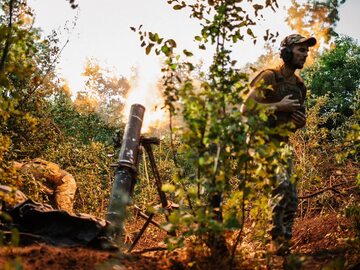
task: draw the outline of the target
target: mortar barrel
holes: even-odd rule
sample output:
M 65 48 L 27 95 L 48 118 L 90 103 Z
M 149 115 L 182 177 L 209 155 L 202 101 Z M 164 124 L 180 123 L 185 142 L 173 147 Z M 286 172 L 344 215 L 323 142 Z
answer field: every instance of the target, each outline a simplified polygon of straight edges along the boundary
M 136 177 L 140 144 L 141 129 L 145 110 L 145 107 L 139 104 L 132 104 L 129 117 L 125 130 L 119 154 L 118 165 L 115 173 L 115 177 L 112 188 L 111 193 L 109 206 L 106 219 L 110 222 L 108 230 L 108 235 L 112 237 L 112 238 L 117 241 L 122 232 L 123 223 L 126 216 L 126 207 L 130 202 L 136 179 Z

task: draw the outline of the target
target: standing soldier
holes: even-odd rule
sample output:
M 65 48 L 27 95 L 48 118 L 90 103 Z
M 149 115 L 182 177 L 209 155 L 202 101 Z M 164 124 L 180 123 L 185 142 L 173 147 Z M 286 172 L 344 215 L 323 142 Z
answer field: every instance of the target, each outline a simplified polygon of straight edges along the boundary
M 55 208 L 67 211 L 67 212 L 72 213 L 73 211 L 73 204 L 76 188 L 76 183 L 72 175 L 64 170 L 61 169 L 57 164 L 37 158 L 25 163 L 14 162 L 15 169 L 25 176 L 30 177 L 41 183 L 43 188 L 46 193 L 50 195 L 54 195 Z
M 293 34 L 286 37 L 281 43 L 280 57 L 282 58 L 284 64 L 274 69 L 266 69 L 260 72 L 251 83 L 252 90 L 250 92 L 247 100 L 251 99 L 257 102 L 270 107 L 274 110 L 274 115 L 269 117 L 269 124 L 271 128 L 277 127 L 281 125 L 294 126 L 293 131 L 297 129 L 305 126 L 306 119 L 304 103 L 306 94 L 306 88 L 301 78 L 295 74 L 295 70 L 303 68 L 305 62 L 308 55 L 309 47 L 316 45 L 316 40 L 314 37 L 306 38 L 298 34 Z M 290 158 L 287 165 L 283 172 L 276 175 L 278 185 L 272 192 L 271 208 L 272 210 L 272 227 L 270 233 L 272 240 L 271 250 L 275 253 L 281 255 L 288 253 L 290 242 L 292 235 L 292 228 L 298 204 L 297 192 L 295 184 L 290 181 L 292 166 L 292 161 Z M 275 138 L 290 148 L 288 144 L 288 136 L 277 134 Z M 241 111 L 246 114 L 246 101 Z

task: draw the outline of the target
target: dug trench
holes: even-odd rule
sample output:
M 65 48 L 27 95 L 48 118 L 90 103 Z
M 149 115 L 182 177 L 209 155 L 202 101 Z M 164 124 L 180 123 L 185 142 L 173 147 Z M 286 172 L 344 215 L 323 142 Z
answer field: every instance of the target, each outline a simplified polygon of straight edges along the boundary
M 1 269 L 18 269 L 35 270 L 52 269 L 56 270 L 105 269 L 123 270 L 128 269 L 223 269 L 270 269 L 302 269 L 306 270 L 325 269 L 359 269 L 360 257 L 359 241 L 356 241 L 352 221 L 341 216 L 334 212 L 329 214 L 297 219 L 294 228 L 293 244 L 291 248 L 291 254 L 283 257 L 274 255 L 268 252 L 266 245 L 249 240 L 245 231 L 243 239 L 238 247 L 232 266 L 227 264 L 220 266 L 215 262 L 223 261 L 223 258 L 208 258 L 206 252 L 201 252 L 192 245 L 187 243 L 184 247 L 172 251 L 166 250 L 163 241 L 166 236 L 165 232 L 153 226 L 149 226 L 134 249 L 130 254 L 126 252 L 129 246 L 125 245 L 120 252 L 111 252 L 81 247 L 73 247 L 69 248 L 52 246 L 41 243 L 21 246 L 1 246 L 0 251 L 0 263 Z M 126 228 L 129 235 L 139 230 L 144 223 L 143 219 L 131 218 L 127 223 Z M 231 244 L 236 234 L 228 233 L 227 242 Z

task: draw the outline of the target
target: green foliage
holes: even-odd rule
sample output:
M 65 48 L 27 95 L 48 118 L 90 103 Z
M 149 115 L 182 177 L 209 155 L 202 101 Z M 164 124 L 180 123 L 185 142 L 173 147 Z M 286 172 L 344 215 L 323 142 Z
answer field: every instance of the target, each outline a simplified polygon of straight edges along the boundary
M 13 186 L 19 186 L 20 180 L 9 167 L 8 157 L 11 153 L 14 146 L 14 139 L 16 136 L 13 127 L 14 122 L 21 123 L 28 126 L 33 126 L 35 119 L 27 112 L 19 109 L 21 102 L 21 98 L 31 92 L 29 87 L 27 93 L 22 92 L 22 85 L 27 85 L 34 77 L 37 74 L 36 69 L 37 60 L 43 55 L 38 49 L 40 43 L 37 29 L 32 29 L 29 20 L 32 14 L 25 1 L 0 1 L 0 5 L 2 9 L 0 16 L 0 177 L 3 184 L 9 184 Z M 23 269 L 20 259 L 16 258 L 14 261 L 5 263 L 4 269 Z M 18 245 L 19 241 L 19 232 L 13 227 L 10 242 L 11 245 Z M 1 193 L 1 199 L 10 202 L 14 199 L 11 193 L 9 197 Z M 8 219 L 11 218 L 0 210 L 1 219 Z M 36 53 L 39 53 L 39 58 L 35 57 Z
M 359 93 L 360 78 L 358 70 L 359 66 L 359 47 L 352 39 L 345 37 L 341 37 L 336 40 L 333 48 L 320 55 L 313 66 L 303 71 L 303 76 L 312 93 L 307 100 L 308 105 L 306 129 L 300 130 L 291 138 L 295 149 L 296 158 L 296 171 L 300 179 L 299 184 L 300 195 L 310 194 L 332 184 L 346 182 L 343 178 L 340 182 L 330 179 L 340 179 L 345 172 L 349 181 L 355 180 L 358 168 L 360 135 L 359 128 Z M 317 212 L 324 211 L 328 209 L 347 209 L 347 203 L 340 197 L 327 192 L 320 195 L 315 199 L 302 204 L 302 214 L 309 214 L 309 210 Z
M 322 269 L 325 270 L 341 270 L 347 268 L 345 267 L 346 263 L 346 260 L 344 256 L 340 256 L 326 264 Z
M 133 198 L 135 204 L 144 210 L 148 208 L 148 211 L 159 202 L 159 196 L 156 189 L 155 180 L 148 157 L 144 148 L 139 162 L 140 161 L 137 180 L 135 187 Z M 159 146 L 153 146 L 153 150 L 154 156 L 156 160 L 156 164 L 161 180 L 167 183 L 163 187 L 163 189 L 167 187 L 171 190 L 173 188 L 172 181 L 174 175 L 176 171 L 172 157 L 172 153 L 169 136 L 165 136 L 161 141 Z M 174 201 L 174 197 L 168 197 L 169 201 Z
M 360 237 L 360 207 L 354 202 L 352 202 L 353 204 L 349 206 L 345 209 L 345 216 L 349 218 L 353 219 L 354 227 L 355 232 L 357 237 Z
M 245 35 L 257 42 L 251 26 L 255 25 L 255 19 L 245 12 L 241 1 L 196 1 L 196 5 L 174 0 L 169 2 L 175 10 L 186 8 L 191 9 L 191 17 L 199 19 L 203 27 L 200 35 L 195 37 L 200 49 L 205 49 L 209 46 L 215 46 L 216 50 L 212 64 L 206 73 L 194 74 L 194 65 L 188 61 L 183 61 L 180 55 L 176 55 L 176 43 L 170 39 L 166 40 L 156 34 L 133 28 L 140 36 L 141 44 L 149 54 L 153 47 L 156 54 L 163 54 L 166 58 L 162 71 L 164 87 L 165 105 L 171 115 L 180 114 L 183 120 L 182 126 L 177 128 L 170 137 L 177 171 L 172 182 L 164 185 L 163 190 L 173 195 L 180 204 L 180 208 L 171 213 L 167 227 L 173 229 L 179 229 L 183 232 L 180 237 L 168 240 L 169 245 L 181 244 L 185 237 L 192 235 L 205 242 L 214 253 L 225 246 L 222 235 L 225 230 L 241 229 L 244 224 L 245 208 L 250 207 L 254 225 L 259 231 L 259 235 L 264 235 L 266 230 L 267 200 L 271 187 L 275 185 L 273 171 L 287 159 L 288 152 L 279 150 L 278 142 L 269 138 L 270 131 L 264 123 L 267 119 L 267 113 L 263 107 L 249 104 L 253 113 L 245 116 L 241 114 L 239 108 L 249 90 L 248 76 L 233 69 L 236 62 L 231 57 L 231 44 L 243 39 Z M 276 1 L 266 1 L 263 5 L 253 5 L 256 18 L 263 6 L 274 8 Z M 182 147 L 174 147 L 174 138 L 179 138 Z M 267 32 L 266 37 L 270 39 L 276 37 Z M 187 57 L 192 55 L 184 49 L 183 53 Z
M 110 168 L 112 149 L 112 135 L 115 129 L 105 122 L 103 117 L 96 112 L 79 112 L 74 105 L 66 91 L 66 85 L 62 85 L 54 70 L 56 62 L 61 51 L 57 46 L 57 36 L 55 32 L 48 37 L 44 38 L 40 35 L 40 30 L 33 27 L 33 14 L 25 1 L 12 1 L 1 1 L 2 12 L 0 18 L 0 153 L 0 175 L 2 183 L 22 189 L 30 197 L 41 202 L 49 201 L 38 182 L 28 179 L 20 179 L 10 167 L 10 162 L 14 160 L 28 160 L 36 157 L 40 157 L 57 163 L 64 169 L 72 173 L 78 184 L 78 190 L 76 194 L 75 211 L 91 213 L 103 217 L 107 206 L 112 175 Z M 125 78 L 108 77 L 100 70 L 86 74 L 89 76 L 88 86 L 102 94 L 107 95 L 105 99 L 109 101 L 107 96 L 116 94 L 116 98 L 126 93 L 128 86 Z M 108 87 L 112 91 L 110 94 L 103 91 Z M 115 118 L 121 119 L 118 111 Z
M 57 80 L 53 74 L 54 64 L 58 50 L 56 46 L 57 39 L 55 34 L 47 38 L 41 38 L 39 29 L 33 28 L 32 23 L 33 18 L 30 8 L 26 5 L 26 1 L 4 1 L 2 6 L 4 12 L 1 18 L 1 23 L 0 27 L 4 32 L 0 37 L 0 44 L 2 44 L 2 56 L 0 64 L 0 87 L 2 111 L 6 112 L 4 121 L 0 123 L 1 134 L 11 140 L 11 144 L 8 147 L 8 159 L 23 158 L 26 156 L 38 156 L 43 150 L 43 146 L 53 133 L 53 129 L 46 114 L 48 101 L 55 89 Z M 19 156 L 20 151 L 23 155 Z
M 86 144 L 93 142 L 99 142 L 110 145 L 112 141 L 112 136 L 115 132 L 115 128 L 108 125 L 98 113 L 94 112 L 79 112 L 69 97 L 64 93 L 60 93 L 55 96 L 53 101 L 49 110 L 54 122 L 57 127 L 57 130 L 63 138 L 68 136 L 76 139 L 79 143 Z M 116 114 L 117 118 L 121 118 L 119 114 Z
M 324 148 L 324 143 L 328 135 L 329 130 L 323 127 L 319 128 L 318 126 L 326 122 L 327 118 L 319 115 L 321 108 L 328 102 L 328 97 L 318 98 L 316 103 L 307 113 L 307 121 L 306 128 L 297 132 L 295 136 L 292 137 L 292 143 L 295 149 L 295 153 L 297 157 L 296 172 L 301 180 L 299 184 L 301 190 L 308 190 L 315 186 L 319 186 L 323 178 L 326 177 L 325 173 L 329 160 L 324 158 L 328 150 Z
M 39 40 L 39 30 L 31 27 L 31 11 L 26 4 L 26 1 L 1 1 L 0 3 L 2 10 L 0 17 L 0 48 L 1 52 L 0 69 L 0 164 L 0 177 L 4 180 L 13 181 L 14 184 L 18 183 L 18 179 L 12 173 L 8 171 L 8 163 L 9 155 L 15 156 L 18 149 L 24 144 L 26 140 L 19 142 L 17 139 L 24 136 L 29 136 L 37 120 L 27 111 L 19 108 L 24 105 L 24 101 L 31 95 L 35 86 L 33 80 L 38 73 L 37 66 L 40 65 L 40 59 L 50 50 L 49 46 L 41 46 L 43 41 Z M 35 102 L 31 104 L 32 108 L 36 108 L 39 103 Z
M 40 153 L 34 157 L 42 157 L 43 159 L 52 161 L 73 175 L 77 183 L 78 189 L 75 198 L 74 211 L 92 214 L 100 217 L 104 217 L 108 203 L 113 174 L 110 165 L 112 161 L 113 152 L 112 143 L 112 136 L 115 132 L 115 128 L 108 126 L 97 113 L 84 114 L 77 111 L 71 101 L 71 99 L 61 92 L 48 104 L 51 117 L 42 127 L 47 127 L 48 131 L 34 134 L 34 144 L 31 148 L 27 147 L 22 148 L 17 151 L 17 155 L 8 155 L 9 159 L 23 157 L 28 158 L 34 154 L 34 149 L 41 149 Z M 39 182 L 32 179 L 22 179 L 21 188 L 27 195 L 36 201 L 48 203 L 49 199 L 39 183 Z M 43 142 L 38 141 L 43 138 Z M 51 135 L 48 134 L 50 129 Z
M 16 257 L 16 258 L 8 262 L 6 262 L 3 269 L 6 270 L 23 270 L 25 269 L 22 263 L 22 261 L 20 257 Z
M 291 138 L 291 142 L 294 147 L 294 152 L 296 156 L 295 170 L 299 180 L 298 184 L 300 196 L 311 194 L 333 184 L 349 182 L 350 184 L 356 176 L 358 168 L 358 158 L 360 137 L 358 128 L 359 114 L 357 113 L 347 119 L 347 121 L 336 129 L 330 130 L 324 125 L 332 115 L 321 113 L 321 109 L 328 104 L 329 96 L 317 97 L 316 102 L 307 112 L 307 122 L 306 129 L 299 130 Z M 341 196 L 334 196 L 328 192 L 320 195 L 312 200 L 308 200 L 302 204 L 301 213 L 303 215 L 336 209 L 342 209 L 346 208 L 346 203 Z M 347 175 L 347 180 L 342 175 L 343 173 Z
M 359 99 L 360 71 L 360 47 L 355 41 L 348 37 L 341 37 L 336 40 L 332 49 L 327 51 L 320 56 L 312 67 L 304 70 L 302 74 L 306 83 L 313 94 L 317 97 L 327 94 L 329 96 L 329 100 L 326 105 L 322 107 L 322 114 L 330 116 L 325 124 L 330 130 L 338 127 L 344 123 L 351 115 L 359 109 Z
M 55 141 L 52 145 L 49 145 L 48 150 L 44 155 L 46 159 L 55 161 L 63 168 L 73 175 L 76 181 L 78 188 L 75 199 L 74 210 L 76 212 L 91 214 L 100 217 L 104 219 L 109 200 L 113 173 L 110 166 L 112 161 L 111 157 L 108 155 L 112 153 L 112 147 L 108 147 L 100 142 L 90 142 L 87 144 L 82 143 L 71 137 L 68 137 L 67 140 L 58 145 Z M 32 194 L 36 193 L 28 193 Z

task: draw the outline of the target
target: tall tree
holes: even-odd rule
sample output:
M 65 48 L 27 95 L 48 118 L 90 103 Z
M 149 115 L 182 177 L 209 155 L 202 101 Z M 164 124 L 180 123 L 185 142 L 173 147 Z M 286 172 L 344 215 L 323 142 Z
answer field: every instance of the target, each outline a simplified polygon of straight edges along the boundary
M 79 91 L 75 103 L 76 105 L 85 110 L 93 110 L 99 113 L 105 121 L 115 126 L 119 126 L 121 123 L 121 116 L 123 112 L 125 98 L 130 88 L 130 84 L 126 77 L 115 75 L 109 68 L 102 68 L 96 60 L 92 59 L 88 59 L 84 71 L 82 75 L 86 77 L 85 90 Z
M 356 41 L 348 37 L 340 37 L 335 40 L 334 46 L 326 51 L 318 58 L 313 66 L 308 68 L 303 71 L 303 76 L 311 92 L 316 98 L 322 96 L 328 95 L 328 102 L 322 108 L 322 114 L 331 115 L 328 119 L 327 124 L 328 128 L 333 128 L 338 127 L 342 124 L 359 109 L 359 100 L 360 72 L 360 48 Z
M 329 42 L 330 38 L 336 34 L 335 29 L 336 24 L 339 20 L 339 7 L 347 1 L 345 0 L 314 0 L 307 0 L 303 3 L 299 3 L 299 1 L 291 0 L 292 4 L 288 11 L 288 16 L 286 20 L 288 24 L 292 29 L 305 36 L 316 35 L 319 40 L 322 39 L 325 43 Z
M 55 34 L 47 38 L 42 38 L 39 29 L 33 27 L 33 15 L 31 9 L 27 4 L 27 1 L 17 0 L 11 1 L 1 1 L 1 5 L 3 12 L 0 18 L 0 44 L 1 54 L 0 87 L 2 104 L 9 104 L 2 109 L 8 113 L 6 121 L 0 123 L 1 134 L 11 139 L 12 155 L 16 155 L 19 149 L 29 146 L 28 150 L 33 149 L 33 155 L 39 152 L 30 146 L 40 145 L 33 142 L 44 136 L 40 141 L 46 138 L 50 134 L 40 133 L 34 133 L 36 128 L 49 121 L 39 121 L 46 114 L 47 100 L 57 87 L 54 87 L 57 82 L 53 72 L 54 68 L 54 64 L 58 50 L 56 46 L 56 36 Z M 43 129 L 51 132 L 51 129 Z M 36 134 L 40 136 L 33 136 Z

